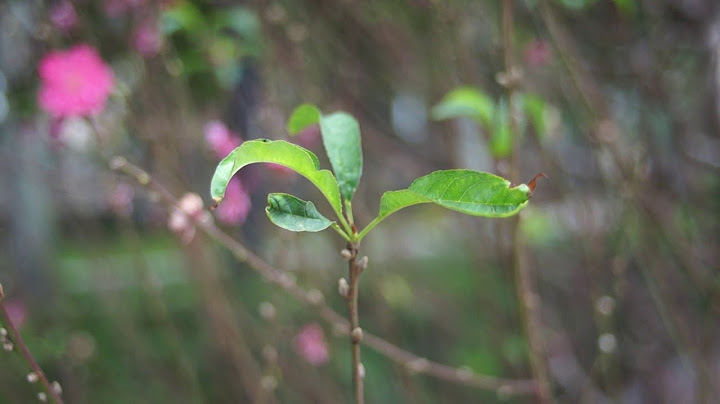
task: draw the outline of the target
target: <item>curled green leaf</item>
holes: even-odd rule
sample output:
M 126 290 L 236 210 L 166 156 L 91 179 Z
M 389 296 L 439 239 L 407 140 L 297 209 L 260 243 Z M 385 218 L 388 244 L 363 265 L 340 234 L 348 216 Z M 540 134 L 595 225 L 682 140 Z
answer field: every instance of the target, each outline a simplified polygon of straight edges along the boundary
M 211 196 L 218 204 L 222 201 L 228 183 L 234 174 L 247 165 L 255 163 L 273 163 L 285 166 L 295 171 L 312 182 L 326 198 L 338 217 L 342 217 L 342 206 L 337 181 L 330 171 L 319 168 L 318 158 L 311 152 L 299 146 L 283 141 L 273 141 L 265 139 L 258 139 L 244 142 L 240 147 L 235 149 L 224 159 L 218 165 L 211 181 Z

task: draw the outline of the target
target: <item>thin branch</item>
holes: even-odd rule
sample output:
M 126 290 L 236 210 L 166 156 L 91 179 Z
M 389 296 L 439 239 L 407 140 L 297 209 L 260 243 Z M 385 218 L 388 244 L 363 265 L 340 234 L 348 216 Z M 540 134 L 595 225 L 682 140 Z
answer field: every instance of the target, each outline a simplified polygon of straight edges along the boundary
M 404 367 L 413 373 L 423 374 L 454 383 L 487 390 L 493 390 L 504 396 L 525 395 L 537 395 L 535 381 L 525 379 L 507 379 L 478 374 L 467 368 L 456 368 L 428 360 L 396 346 L 377 336 L 364 332 L 362 341 L 365 345 Z M 318 299 L 318 293 L 310 293 L 297 285 L 291 276 L 269 264 L 219 228 L 211 221 L 195 220 L 196 226 L 210 238 L 230 251 L 237 260 L 245 263 L 267 281 L 279 287 L 299 301 L 316 308 L 320 316 L 340 333 L 346 336 L 350 334 L 350 325 L 348 321 L 325 303 L 323 299 Z M 123 157 L 115 157 L 109 165 L 113 170 L 131 177 L 151 192 L 158 195 L 166 207 L 177 207 L 178 199 L 158 183 L 145 171 L 130 163 Z
M 364 391 L 363 387 L 364 375 L 364 369 L 361 360 L 361 351 L 360 344 L 364 335 L 359 324 L 358 295 L 358 288 L 359 276 L 364 268 L 363 260 L 358 260 L 358 245 L 355 243 L 348 243 L 347 248 L 350 253 L 350 258 L 348 261 L 349 287 L 347 295 L 348 307 L 350 322 L 351 361 L 354 398 L 356 404 L 360 404 L 364 403 Z
M 552 402 L 552 395 L 550 385 L 550 379 L 543 342 L 540 332 L 541 324 L 538 313 L 539 297 L 535 290 L 531 272 L 523 258 L 523 247 L 520 236 L 519 227 L 519 217 L 515 217 L 510 222 L 510 226 L 512 245 L 512 265 L 514 269 L 516 289 L 520 303 L 521 316 L 528 340 L 530 349 L 530 361 L 532 369 L 538 388 L 538 401 L 543 404 Z M 510 160 L 510 181 L 519 182 L 519 138 L 517 118 L 513 100 L 518 85 L 521 79 L 519 69 L 515 66 L 514 53 L 514 33 L 513 0 L 503 0 L 502 7 L 502 30 L 505 71 L 505 83 L 509 112 L 509 128 L 512 141 L 512 146 Z
M 1 283 L 0 285 L 0 319 L 7 328 L 9 332 L 11 341 L 18 346 L 20 354 L 26 361 L 54 403 L 58 404 L 62 404 L 63 401 L 58 390 L 50 383 L 42 369 L 36 361 L 21 336 L 17 328 L 14 324 L 4 304 L 4 293 Z

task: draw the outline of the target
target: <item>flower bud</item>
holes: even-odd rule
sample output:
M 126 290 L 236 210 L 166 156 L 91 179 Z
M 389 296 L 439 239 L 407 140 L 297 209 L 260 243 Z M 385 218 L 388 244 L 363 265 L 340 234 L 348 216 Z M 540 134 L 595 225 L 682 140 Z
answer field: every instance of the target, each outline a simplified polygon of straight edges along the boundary
M 341 296 L 345 298 L 347 298 L 349 293 L 349 285 L 346 279 L 341 277 L 338 281 L 338 291 Z
M 363 337 L 363 332 L 361 328 L 359 327 L 355 327 L 351 332 L 351 339 L 353 343 L 359 343 L 362 341 Z
M 29 383 L 33 383 L 37 382 L 39 378 L 36 372 L 29 372 L 27 376 L 27 380 Z
M 367 268 L 368 262 L 369 260 L 367 256 L 363 256 L 357 263 L 358 268 L 359 267 L 361 271 Z
M 324 296 L 323 296 L 322 292 L 317 289 L 312 289 L 307 292 L 306 297 L 307 301 L 311 304 L 313 305 L 317 305 L 321 304 L 324 300 Z

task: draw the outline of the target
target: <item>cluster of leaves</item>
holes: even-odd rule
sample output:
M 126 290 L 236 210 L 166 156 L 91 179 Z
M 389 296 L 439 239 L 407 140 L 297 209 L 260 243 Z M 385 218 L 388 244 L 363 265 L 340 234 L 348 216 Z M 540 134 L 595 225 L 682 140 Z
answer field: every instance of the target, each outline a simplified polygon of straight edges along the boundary
M 507 98 L 502 97 L 496 102 L 484 92 L 472 87 L 459 87 L 449 92 L 432 110 L 432 119 L 441 120 L 463 117 L 475 120 L 489 135 L 489 148 L 493 157 L 500 159 L 508 157 L 512 151 L 512 139 L 510 127 L 510 109 Z M 548 130 L 548 118 L 549 110 L 544 100 L 536 95 L 529 93 L 516 93 L 511 101 L 514 110 L 523 112 L 526 119 L 521 122 L 529 121 L 539 138 L 545 136 Z M 521 129 L 518 133 L 524 133 Z
M 242 77 L 242 59 L 259 56 L 262 46 L 260 21 L 256 13 L 247 7 L 239 6 L 207 11 L 199 9 L 190 2 L 179 2 L 163 10 L 160 19 L 160 24 L 163 34 L 181 46 L 176 46 L 183 68 L 182 73 L 187 76 L 202 75 L 209 73 L 215 76 L 219 84 L 226 89 L 232 88 Z
M 381 221 L 394 212 L 416 204 L 431 203 L 470 215 L 489 217 L 505 217 L 514 215 L 525 207 L 532 191 L 525 183 L 514 187 L 504 178 L 488 173 L 463 169 L 441 170 L 416 179 L 407 189 L 385 192 L 381 198 L 379 213 L 364 229 L 358 231 L 354 224 L 351 202 L 361 177 L 363 164 L 359 126 L 355 118 L 343 111 L 326 115 L 313 105 L 305 104 L 298 107 L 291 116 L 287 125 L 288 132 L 293 135 L 312 125 L 319 124 L 324 147 L 333 170 L 320 169 L 318 157 L 310 151 L 289 142 L 261 139 L 244 142 L 219 163 L 211 182 L 211 194 L 216 203 L 221 203 L 228 183 L 234 174 L 247 165 L 255 163 L 272 163 L 286 166 L 308 179 L 324 196 L 335 214 L 337 221 L 330 220 L 321 214 L 313 203 L 285 193 L 271 193 L 268 198 L 267 216 L 275 224 L 290 231 L 320 231 L 332 226 L 347 241 L 358 242 Z

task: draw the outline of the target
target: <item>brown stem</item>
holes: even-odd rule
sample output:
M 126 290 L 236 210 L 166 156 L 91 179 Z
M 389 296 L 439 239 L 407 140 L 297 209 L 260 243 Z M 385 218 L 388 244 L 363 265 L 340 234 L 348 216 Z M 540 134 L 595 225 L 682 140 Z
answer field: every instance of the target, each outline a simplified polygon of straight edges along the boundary
M 349 288 L 347 296 L 349 317 L 350 317 L 350 329 L 352 378 L 353 382 L 354 400 L 356 404 L 360 404 L 364 403 L 364 398 L 363 383 L 364 377 L 361 359 L 361 350 L 360 345 L 362 341 L 363 333 L 359 323 L 358 298 L 358 286 L 359 276 L 363 269 L 363 260 L 358 260 L 358 245 L 355 243 L 348 243 L 347 248 L 351 253 L 348 265 L 349 271 Z
M 52 386 L 45 374 L 34 358 L 11 319 L 4 304 L 4 295 L 1 283 L 0 285 L 0 315 L 2 323 L 6 326 L 9 332 L 11 341 L 18 346 L 20 353 L 25 359 L 34 373 L 37 375 L 38 379 L 45 389 L 55 404 L 62 404 L 63 401 L 58 391 L 54 388 Z
M 528 340 L 530 349 L 530 361 L 534 377 L 537 383 L 538 400 L 541 404 L 550 403 L 552 399 L 549 374 L 546 363 L 542 340 L 540 333 L 540 323 L 538 313 L 539 298 L 535 292 L 530 270 L 523 260 L 523 251 L 518 229 L 519 217 L 511 219 L 512 265 L 514 269 L 516 286 L 520 307 L 521 315 Z M 519 179 L 519 137 L 517 119 L 517 115 L 514 110 L 513 99 L 520 79 L 519 72 L 514 62 L 513 0 L 503 0 L 502 28 L 506 82 L 505 83 L 509 114 L 509 128 L 512 141 L 512 153 L 510 159 L 510 180 L 517 183 Z
M 362 343 L 416 374 L 424 374 L 454 383 L 486 390 L 496 391 L 506 397 L 520 395 L 536 395 L 537 390 L 535 381 L 524 379 L 507 379 L 478 374 L 467 368 L 457 368 L 434 362 L 398 347 L 379 337 L 363 331 Z M 230 251 L 237 260 L 245 263 L 270 283 L 280 288 L 300 302 L 315 307 L 321 317 L 343 335 L 350 335 L 351 329 L 348 321 L 315 295 L 311 298 L 307 291 L 295 283 L 293 279 L 283 271 L 274 267 L 250 251 L 242 244 L 220 229 L 212 221 L 196 220 L 196 226 L 210 238 Z M 116 157 L 110 163 L 111 169 L 131 177 L 141 185 L 157 195 L 166 206 L 171 208 L 177 206 L 178 199 L 151 177 L 147 172 L 132 164 L 122 157 Z

